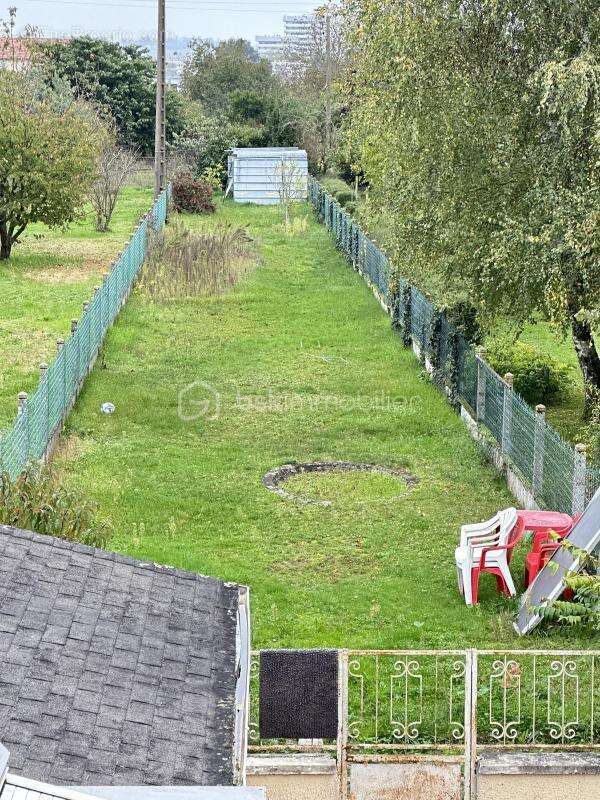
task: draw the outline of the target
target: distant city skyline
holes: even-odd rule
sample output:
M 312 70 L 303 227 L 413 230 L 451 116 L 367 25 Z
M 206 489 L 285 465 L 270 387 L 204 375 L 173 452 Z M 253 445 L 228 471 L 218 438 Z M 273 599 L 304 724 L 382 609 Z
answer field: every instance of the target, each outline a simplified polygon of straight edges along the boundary
M 101 0 L 97 3 L 91 0 L 0 0 L 0 19 L 7 19 L 9 6 L 16 5 L 18 30 L 29 24 L 41 28 L 46 32 L 59 32 L 65 35 L 110 34 L 112 38 L 136 38 L 152 34 L 156 23 L 156 3 L 149 0 Z M 309 0 L 292 0 L 288 2 L 277 0 L 167 0 L 167 30 L 172 35 L 196 38 L 224 39 L 241 37 L 253 42 L 257 35 L 281 32 L 284 15 L 310 13 L 323 4 Z

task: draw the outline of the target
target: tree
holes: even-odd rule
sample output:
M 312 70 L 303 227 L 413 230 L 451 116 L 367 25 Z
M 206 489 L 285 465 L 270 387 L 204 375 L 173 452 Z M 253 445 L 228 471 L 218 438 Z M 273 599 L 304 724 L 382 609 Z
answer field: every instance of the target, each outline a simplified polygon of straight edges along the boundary
M 151 155 L 154 148 L 155 105 L 155 63 L 145 50 L 134 45 L 126 46 L 88 37 L 78 37 L 65 42 L 52 42 L 41 45 L 44 61 L 44 71 L 49 81 L 56 75 L 66 78 L 79 96 L 93 103 L 102 114 L 113 119 L 116 127 L 119 144 L 124 148 L 137 151 L 142 155 Z M 181 101 L 176 91 L 168 89 L 166 96 L 166 124 L 168 141 L 183 129 Z
M 97 171 L 97 176 L 92 186 L 90 198 L 96 217 L 95 225 L 97 232 L 106 232 L 109 227 L 118 197 L 128 178 L 131 174 L 137 162 L 136 154 L 131 151 L 125 150 L 116 145 L 113 139 L 107 139 L 100 151 L 96 161 Z
M 199 101 L 209 115 L 229 114 L 234 92 L 247 92 L 262 96 L 271 91 L 275 84 L 270 63 L 265 59 L 260 59 L 247 41 L 240 39 L 232 39 L 215 45 L 208 40 L 199 40 L 195 41 L 191 58 L 184 70 L 183 79 L 183 90 L 191 99 Z
M 600 302 L 600 63 L 600 17 L 598 0 L 556 0 L 552 4 L 517 0 L 418 0 L 408 3 L 345 0 L 353 55 L 345 99 L 350 109 L 348 144 L 370 184 L 368 215 L 375 222 L 400 270 L 443 301 L 467 290 L 484 323 L 505 316 L 519 324 L 539 312 L 570 331 L 585 383 L 587 410 L 600 390 L 600 364 L 590 318 Z
M 38 80 L 34 72 L 24 75 L 0 71 L 0 224 L 0 259 L 8 259 L 14 245 L 30 223 L 39 221 L 51 226 L 65 225 L 76 217 L 86 199 L 96 174 L 95 157 L 105 135 L 105 131 L 91 108 L 64 91 L 52 90 Z
M 291 219 L 291 209 L 294 204 L 305 198 L 306 194 L 306 185 L 305 178 L 297 164 L 292 161 L 282 158 L 274 169 L 271 177 L 271 181 L 277 194 L 279 201 L 284 211 L 285 231 L 289 234 Z

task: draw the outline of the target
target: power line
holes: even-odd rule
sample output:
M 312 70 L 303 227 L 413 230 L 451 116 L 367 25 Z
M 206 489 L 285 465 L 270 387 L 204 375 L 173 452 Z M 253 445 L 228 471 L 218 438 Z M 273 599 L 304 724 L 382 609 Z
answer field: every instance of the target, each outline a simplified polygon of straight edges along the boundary
M 313 9 L 319 4 L 310 0 L 250 0 L 251 3 L 239 4 L 239 0 L 170 0 L 169 7 L 178 10 L 200 10 L 253 11 L 283 11 L 302 7 L 308 10 Z M 137 8 L 154 8 L 156 4 L 154 0 L 129 0 L 125 3 L 113 2 L 106 0 L 23 0 L 21 1 L 53 5 L 96 6 L 107 6 Z

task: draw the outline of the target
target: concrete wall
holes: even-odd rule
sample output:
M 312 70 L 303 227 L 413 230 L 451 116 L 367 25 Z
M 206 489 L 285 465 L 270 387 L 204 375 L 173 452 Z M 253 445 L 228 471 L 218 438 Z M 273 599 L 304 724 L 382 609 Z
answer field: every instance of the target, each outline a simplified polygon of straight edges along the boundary
M 461 800 L 461 771 L 460 764 L 420 762 L 418 763 L 362 764 L 350 764 L 350 789 L 349 800 Z M 251 757 L 248 763 L 248 785 L 256 787 L 264 787 L 267 791 L 267 800 L 339 800 L 338 778 L 334 758 L 326 756 L 308 756 Z
M 267 794 L 267 800 L 339 800 L 337 775 L 306 775 L 282 774 L 280 775 L 249 775 L 247 781 L 250 786 L 265 787 Z
M 461 800 L 461 772 L 459 764 L 437 764 L 426 762 L 421 763 L 383 764 L 352 764 L 350 775 L 350 800 Z
M 600 797 L 600 775 L 480 775 L 477 780 L 477 800 L 592 800 Z
M 570 752 L 494 751 L 480 756 L 477 763 L 476 800 L 589 800 L 600 798 L 600 751 Z M 398 763 L 349 763 L 349 800 L 462 800 L 461 765 L 453 760 L 440 758 Z M 339 800 L 339 788 L 335 760 L 330 754 L 255 756 L 248 759 L 248 785 L 266 788 L 267 800 Z
M 585 800 L 600 797 L 600 754 L 594 751 L 574 752 L 528 752 L 511 751 L 486 754 L 479 758 L 477 769 L 477 800 Z
M 267 788 L 267 800 L 338 800 L 339 796 L 336 760 L 329 755 L 320 753 L 309 753 L 293 755 L 258 755 L 249 757 L 247 763 L 247 782 L 250 786 Z

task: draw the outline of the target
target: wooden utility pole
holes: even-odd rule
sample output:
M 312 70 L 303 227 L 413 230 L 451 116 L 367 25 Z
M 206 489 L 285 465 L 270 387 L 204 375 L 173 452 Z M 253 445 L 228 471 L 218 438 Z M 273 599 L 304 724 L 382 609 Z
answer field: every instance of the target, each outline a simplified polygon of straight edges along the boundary
M 326 128 L 325 133 L 325 168 L 328 169 L 332 143 L 332 53 L 331 24 L 330 10 L 327 9 L 325 22 L 326 28 L 326 95 L 325 124 Z
M 166 59 L 165 44 L 166 37 L 165 22 L 165 0 L 158 0 L 157 62 L 156 101 L 155 146 L 155 197 L 159 194 L 166 186 L 166 137 L 165 104 Z

